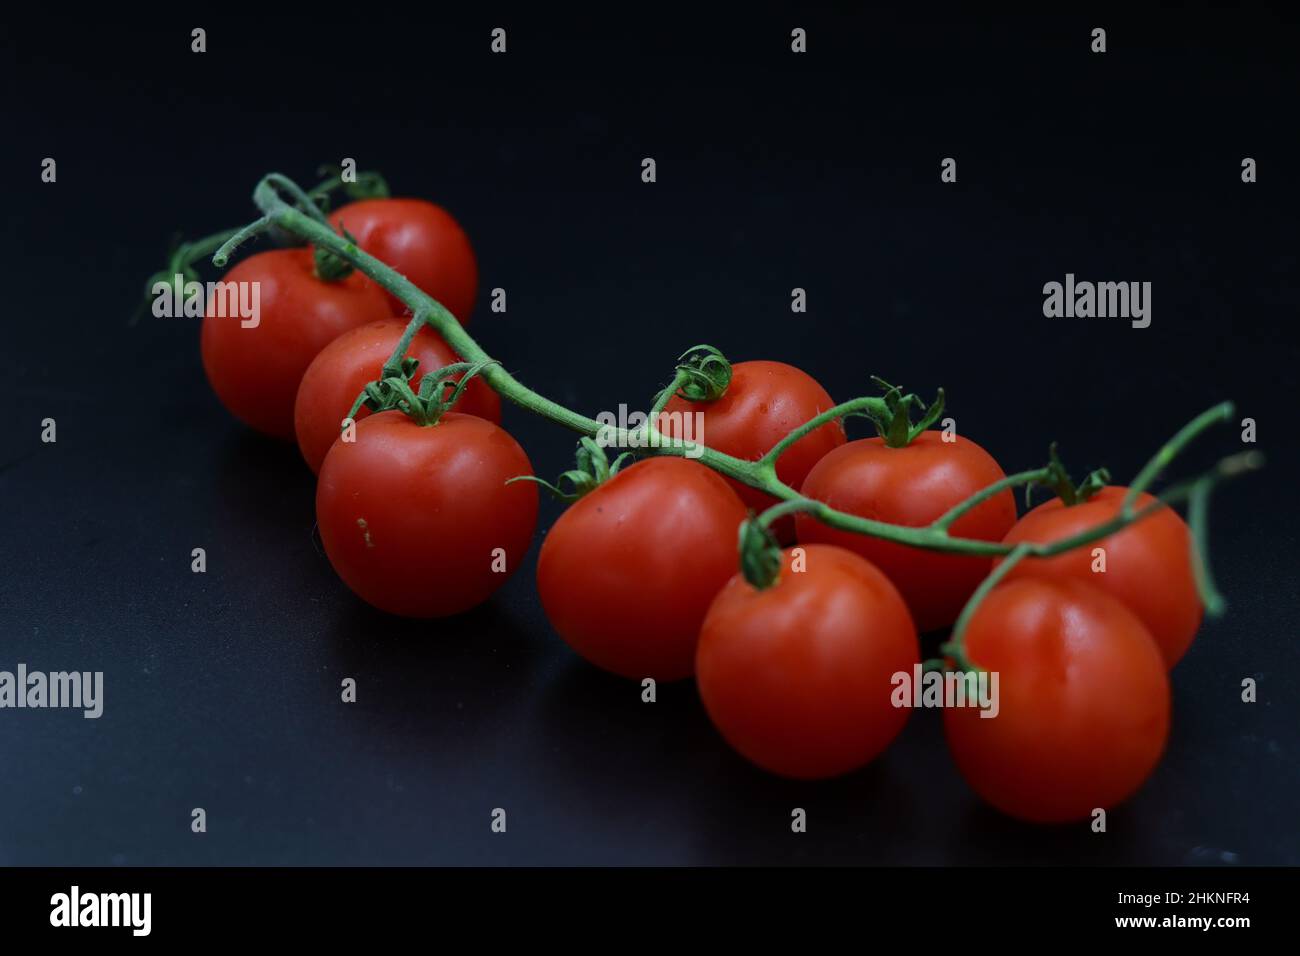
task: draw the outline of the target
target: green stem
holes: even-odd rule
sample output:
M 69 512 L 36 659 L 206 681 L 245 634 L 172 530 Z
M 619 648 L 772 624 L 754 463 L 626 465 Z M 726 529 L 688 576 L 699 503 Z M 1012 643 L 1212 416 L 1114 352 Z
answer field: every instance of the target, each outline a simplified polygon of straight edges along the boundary
M 238 247 L 248 240 L 269 230 L 277 223 L 269 216 L 264 216 L 238 230 L 218 248 L 212 259 L 214 266 L 224 268 L 228 263 L 230 257 Z
M 1162 470 L 1170 464 L 1182 450 L 1211 425 L 1230 420 L 1235 409 L 1231 402 L 1223 402 L 1200 414 L 1186 425 L 1158 450 L 1133 480 L 1123 502 L 1124 511 L 1131 511 L 1133 505 L 1142 492 L 1146 490 Z
M 658 428 L 659 418 L 667 404 L 682 386 L 691 379 L 691 375 L 686 371 L 678 369 L 671 383 L 659 392 L 654 399 L 650 412 L 642 429 L 643 441 L 642 447 L 650 447 L 664 440 Z
M 238 233 L 239 229 L 230 229 L 194 241 L 181 244 L 176 250 L 172 257 L 170 265 L 172 273 L 184 273 L 187 267 L 202 259 L 209 257 L 230 239 Z
M 241 233 L 243 229 L 228 229 L 210 236 L 181 244 L 173 255 L 170 264 L 172 273 L 183 272 L 187 266 L 212 255 Z M 327 219 L 317 206 L 318 201 L 325 199 L 335 190 L 345 185 L 339 176 L 330 177 L 305 193 L 294 181 L 281 174 L 268 174 L 267 179 L 296 197 L 302 206 L 320 222 L 327 223 Z M 358 174 L 363 176 L 376 174 Z
M 1025 542 L 1015 546 L 1007 556 L 981 583 L 964 606 L 954 625 L 949 641 L 940 647 L 941 652 L 951 657 L 960 669 L 965 670 L 977 669 L 966 654 L 965 635 L 969 622 L 984 599 L 1010 572 L 1019 562 L 1031 553 L 1033 547 Z
M 1188 505 L 1188 519 L 1193 537 L 1193 569 L 1199 595 L 1207 613 L 1213 616 L 1221 615 L 1225 607 L 1225 601 L 1213 582 L 1208 566 L 1208 553 L 1207 530 L 1209 497 L 1213 487 L 1213 481 L 1202 479 L 1194 485 Z
M 384 377 L 401 374 L 401 365 L 412 342 L 420 330 L 426 323 L 426 314 L 422 312 L 416 312 L 408 323 L 389 358 L 384 362 L 383 373 Z
M 947 531 L 958 519 L 984 502 L 1007 489 L 1045 480 L 1051 472 L 1051 468 L 1045 467 L 1038 469 L 1014 474 L 991 484 L 955 506 L 931 524 L 932 528 Z
M 698 461 L 716 471 L 782 500 L 763 517 L 805 511 L 830 526 L 913 547 L 950 553 L 989 557 L 1004 556 L 1019 548 L 1038 558 L 1051 556 L 1106 536 L 1154 512 L 1158 508 L 1187 498 L 1191 490 L 1184 485 L 1167 491 L 1140 512 L 1126 509 L 1112 520 L 1067 539 L 1044 545 L 1006 545 L 999 542 L 952 537 L 944 527 L 905 527 L 840 512 L 821 502 L 805 498 L 775 475 L 774 461 L 795 441 L 829 421 L 850 414 L 873 414 L 886 406 L 881 398 L 859 398 L 835 407 L 794 430 L 759 461 L 746 461 L 702 445 Z M 214 264 L 222 267 L 241 242 L 274 224 L 346 260 L 393 295 L 435 329 L 463 360 L 477 365 L 494 361 L 446 308 L 386 264 L 357 247 L 355 243 L 281 200 L 272 182 L 264 179 L 254 192 L 255 203 L 267 214 L 226 241 L 214 256 Z M 502 396 L 525 409 L 590 438 L 609 432 L 597 421 L 566 408 L 523 385 L 500 364 L 485 366 L 481 377 Z M 1202 415 L 1183 429 L 1159 452 L 1147 470 L 1153 473 L 1210 423 L 1224 418 L 1224 404 Z M 649 454 L 684 456 L 689 447 L 682 443 L 664 442 L 644 450 Z M 636 437 L 621 428 L 613 434 L 618 447 L 636 447 Z M 997 494 L 998 488 L 977 493 L 973 508 L 981 495 Z M 400 362 L 403 353 L 395 352 L 395 361 Z
M 794 429 L 764 455 L 760 462 L 770 463 L 774 466 L 778 459 L 792 446 L 801 439 L 826 424 L 835 420 L 854 415 L 864 415 L 868 417 L 885 416 L 888 412 L 887 406 L 884 400 L 876 397 L 861 397 L 835 406 Z
M 819 508 L 825 507 L 822 503 L 815 500 L 800 496 L 796 498 L 783 501 L 766 509 L 758 517 L 759 523 L 766 528 L 770 528 L 774 522 L 788 515 L 804 512 L 815 514 Z
M 679 370 L 670 384 L 660 391 L 655 398 L 650 414 L 650 422 L 655 422 L 666 407 L 669 402 L 677 392 L 691 377 L 687 372 Z
M 282 189 L 294 199 L 300 209 L 316 221 L 329 227 L 328 219 L 319 208 L 312 195 L 304 191 L 292 180 L 282 174 L 270 173 L 264 177 L 263 182 L 276 189 Z M 264 214 L 269 210 L 263 209 Z

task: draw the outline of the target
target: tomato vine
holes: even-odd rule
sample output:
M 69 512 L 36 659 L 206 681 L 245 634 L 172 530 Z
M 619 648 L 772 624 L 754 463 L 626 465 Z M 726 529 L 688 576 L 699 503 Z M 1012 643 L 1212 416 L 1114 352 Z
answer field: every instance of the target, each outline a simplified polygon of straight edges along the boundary
M 746 461 L 703 445 L 667 440 L 657 429 L 658 414 L 675 393 L 695 400 L 718 396 L 726 387 L 731 369 L 722 354 L 710 346 L 695 346 L 681 357 L 672 381 L 654 396 L 652 412 L 638 429 L 613 429 L 612 440 L 619 446 L 645 449 L 645 454 L 684 456 L 687 452 L 713 470 L 781 500 L 741 528 L 741 566 L 752 585 L 769 586 L 780 568 L 769 552 L 778 547 L 768 530 L 778 518 L 801 511 L 832 527 L 912 547 L 954 554 L 1002 558 L 968 601 L 942 651 L 960 668 L 977 668 L 966 656 L 963 640 L 966 626 L 982 600 L 1022 559 L 1052 557 L 1111 535 L 1165 507 L 1187 502 L 1192 532 L 1197 586 L 1208 613 L 1220 613 L 1225 605 L 1208 572 L 1206 522 L 1210 492 L 1221 482 L 1260 467 L 1263 457 L 1251 450 L 1224 458 L 1204 473 L 1166 489 L 1140 508 L 1137 499 L 1190 443 L 1213 425 L 1228 422 L 1235 412 L 1232 402 L 1219 403 L 1192 419 L 1157 450 L 1132 483 L 1117 516 L 1064 539 L 1044 544 L 1011 544 L 954 536 L 949 530 L 958 518 L 1006 489 L 1047 485 L 1061 491 L 1069 482 L 1053 448 L 1048 465 L 1013 474 L 975 493 L 926 526 L 910 527 L 851 515 L 805 496 L 777 478 L 776 461 L 801 438 L 833 420 L 857 416 L 870 418 L 889 445 L 905 445 L 935 422 L 943 410 L 943 391 L 927 408 L 918 398 L 880 380 L 886 395 L 856 398 L 835 406 L 794 429 L 757 461 Z M 405 334 L 384 366 L 382 378 L 357 399 L 388 408 L 396 405 L 426 423 L 446 404 L 432 393 L 415 397 L 405 383 L 403 357 L 412 337 L 426 324 L 434 328 L 464 361 L 454 371 L 473 369 L 500 395 L 529 411 L 591 439 L 612 437 L 610 427 L 557 403 L 527 387 L 481 347 L 450 311 L 384 262 L 364 252 L 349 236 L 336 234 L 312 202 L 323 187 L 306 194 L 281 174 L 271 173 L 258 182 L 253 197 L 262 217 L 242 228 L 188 248 L 189 256 L 221 239 L 211 261 L 222 268 L 242 242 L 275 229 L 292 234 L 326 255 L 357 269 L 401 301 L 413 313 Z M 1097 471 L 1068 496 L 1085 496 L 1106 476 Z M 910 414 L 913 405 L 924 409 L 920 422 L 912 423 Z M 448 381 L 445 375 L 426 377 L 425 383 Z

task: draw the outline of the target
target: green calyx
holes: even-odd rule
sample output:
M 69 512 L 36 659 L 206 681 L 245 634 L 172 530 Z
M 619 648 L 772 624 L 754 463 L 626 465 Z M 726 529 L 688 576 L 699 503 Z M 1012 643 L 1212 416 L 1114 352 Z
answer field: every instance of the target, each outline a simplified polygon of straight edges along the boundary
M 315 274 L 322 280 L 328 282 L 340 281 L 344 279 L 354 271 L 353 266 L 345 259 L 320 246 L 316 246 L 313 253 Z M 343 229 L 342 236 L 352 245 L 356 245 L 355 237 Z
M 337 175 L 327 180 L 297 203 L 296 208 L 317 218 L 323 217 L 331 205 L 331 190 L 341 189 L 348 199 L 355 201 L 379 198 L 390 198 L 389 188 L 383 176 L 376 171 L 357 172 L 355 181 L 344 182 Z M 352 265 L 344 259 L 318 247 L 314 251 L 314 262 L 317 275 L 325 281 L 340 281 L 353 271 Z M 345 230 L 341 230 L 342 235 L 352 244 L 356 244 L 355 238 Z M 323 166 L 318 169 L 318 175 L 327 175 L 331 167 Z
M 887 447 L 904 448 L 937 421 L 943 412 L 945 397 L 942 387 L 938 390 L 935 400 L 927 407 L 917 395 L 910 393 L 904 394 L 899 387 L 893 385 L 876 376 L 871 376 L 874 383 L 884 391 L 884 410 L 877 407 L 868 408 L 859 413 L 872 421 Z M 924 410 L 920 419 L 915 425 L 910 421 L 913 407 Z
M 630 452 L 623 452 L 611 463 L 603 446 L 592 438 L 584 436 L 579 441 L 575 455 L 576 467 L 561 474 L 554 483 L 532 476 L 521 476 L 511 479 L 508 483 L 523 480 L 533 481 L 545 488 L 557 499 L 570 503 L 576 501 L 616 475 L 625 462 L 633 456 Z
M 399 366 L 385 365 L 380 379 L 367 384 L 349 412 L 349 418 L 354 418 L 360 408 L 365 407 L 374 412 L 396 409 L 402 411 L 422 426 L 434 425 L 452 408 L 472 379 L 493 362 L 467 363 L 454 363 L 427 374 L 422 378 L 418 393 L 410 385 L 419 364 L 416 358 L 404 357 Z
M 771 587 L 779 580 L 781 564 L 783 559 L 782 550 L 770 527 L 757 517 L 752 517 L 741 523 L 739 531 L 739 547 L 741 571 L 746 581 L 755 588 L 761 590 Z
M 689 349 L 680 356 L 676 368 L 678 385 L 676 394 L 689 401 L 714 401 L 724 394 L 732 379 L 732 366 L 720 350 L 708 345 L 698 345 Z
M 1085 502 L 1111 482 L 1110 472 L 1104 467 L 1090 472 L 1081 482 L 1076 485 L 1065 468 L 1058 454 L 1057 443 L 1053 442 L 1049 449 L 1049 463 L 1046 469 L 1048 477 L 1044 480 L 1030 483 L 1025 486 L 1025 503 L 1027 508 L 1031 506 L 1032 491 L 1035 486 L 1040 484 L 1051 489 L 1066 507 Z

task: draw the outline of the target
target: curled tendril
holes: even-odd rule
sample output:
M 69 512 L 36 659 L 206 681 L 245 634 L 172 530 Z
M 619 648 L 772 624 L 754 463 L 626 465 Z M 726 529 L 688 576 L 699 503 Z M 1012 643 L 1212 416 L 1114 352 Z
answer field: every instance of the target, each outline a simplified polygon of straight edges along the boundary
M 732 379 L 732 366 L 720 350 L 708 345 L 698 345 L 689 349 L 680 356 L 676 368 L 679 376 L 686 379 L 678 387 L 677 394 L 690 401 L 713 401 L 724 394 Z

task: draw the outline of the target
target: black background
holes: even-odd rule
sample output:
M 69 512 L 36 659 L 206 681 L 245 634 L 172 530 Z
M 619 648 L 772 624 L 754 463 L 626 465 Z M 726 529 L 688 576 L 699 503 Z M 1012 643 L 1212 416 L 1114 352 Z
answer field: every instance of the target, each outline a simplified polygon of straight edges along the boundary
M 656 5 L 612 12 L 493 13 L 455 19 L 372 8 L 366 22 L 276 21 L 187 12 L 136 25 L 57 18 L 6 23 L 3 37 L 5 206 L 0 485 L 0 668 L 104 670 L 106 715 L 95 722 L 68 711 L 0 711 L 0 864 L 855 863 L 1298 864 L 1295 503 L 1291 437 L 1296 356 L 1296 25 L 1281 12 L 1201 9 L 1059 17 L 765 8 L 734 17 Z M 707 340 L 735 359 L 777 358 L 809 370 L 838 400 L 869 392 L 873 372 L 927 395 L 943 384 L 959 426 L 1011 471 L 1039 465 L 1052 438 L 1078 473 L 1104 463 L 1123 480 L 1183 421 L 1225 397 L 1256 418 L 1269 469 L 1215 498 L 1213 560 L 1231 612 L 1206 626 L 1173 676 L 1175 719 L 1166 757 L 1138 797 L 1111 815 L 1109 832 L 1024 827 L 978 804 L 946 756 L 938 714 L 919 712 L 883 760 L 842 780 L 808 785 L 774 779 L 746 765 L 711 730 L 691 684 L 662 689 L 658 704 L 576 659 L 550 630 L 536 602 L 531 561 L 488 605 L 450 622 L 408 624 L 368 610 L 338 582 L 313 537 L 313 479 L 293 449 L 252 436 L 225 413 L 202 380 L 195 319 L 129 319 L 174 234 L 196 237 L 252 219 L 251 187 L 268 170 L 314 183 L 317 165 L 349 157 L 386 174 L 395 191 L 447 205 L 472 235 L 483 275 L 472 333 L 529 386 L 586 412 L 646 405 L 683 348 Z M 1152 281 L 1153 324 L 1042 317 L 1042 285 L 1069 271 L 1083 279 Z M 544 475 L 569 466 L 573 436 L 511 407 L 504 420 Z M 1241 448 L 1232 428 L 1216 431 L 1179 471 Z M 487 289 L 507 289 L 509 313 L 487 312 Z M 489 30 L 508 28 L 509 54 L 489 54 Z M 809 30 L 809 54 L 788 52 L 793 25 Z M 1089 53 L 1091 27 L 1108 28 L 1108 53 Z M 509 833 L 489 833 L 491 808 L 508 809 Z M 956 157 L 960 182 L 940 184 L 939 161 Z M 808 289 L 809 313 L 790 314 L 793 286 Z M 208 53 L 189 52 L 191 27 L 208 29 Z M 1239 702 L 1241 679 L 1259 680 L 1259 703 Z M 808 833 L 789 832 L 793 806 L 808 809 Z M 190 808 L 207 809 L 208 833 L 190 833 Z M 1242 157 L 1259 161 L 1259 183 L 1240 182 Z M 359 702 L 339 703 L 342 678 L 358 680 Z M 190 573 L 190 550 L 207 548 L 208 573 Z M 658 160 L 658 183 L 639 181 L 643 156 Z M 58 159 L 57 184 L 39 181 L 43 157 Z M 45 416 L 58 420 L 58 444 L 38 440 Z M 547 502 L 539 533 L 560 513 Z

